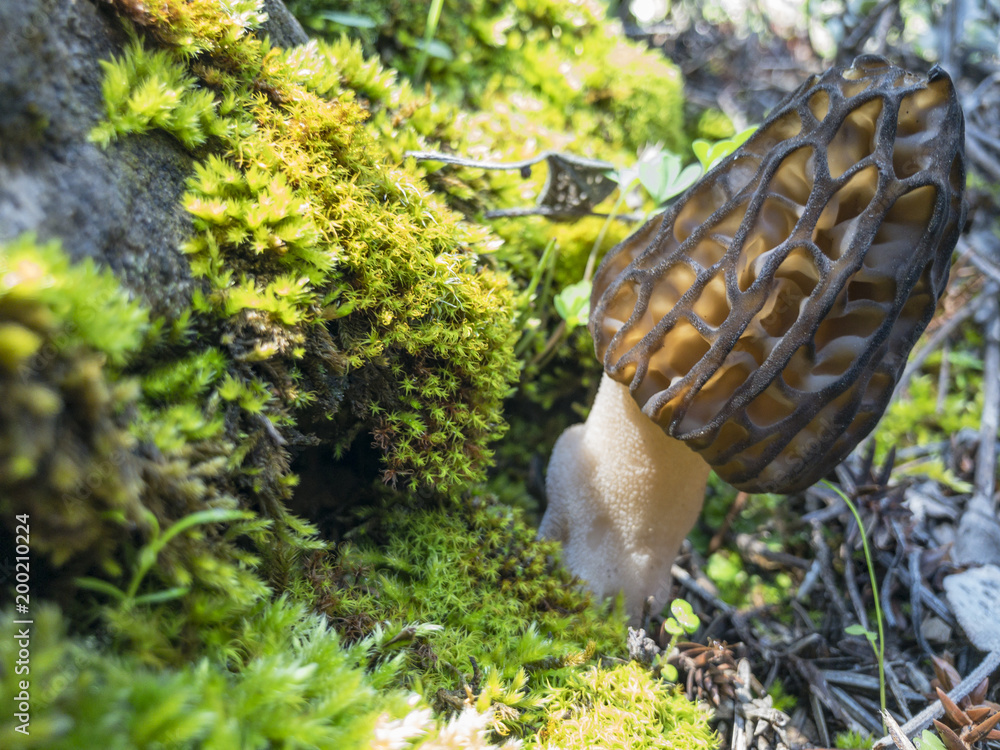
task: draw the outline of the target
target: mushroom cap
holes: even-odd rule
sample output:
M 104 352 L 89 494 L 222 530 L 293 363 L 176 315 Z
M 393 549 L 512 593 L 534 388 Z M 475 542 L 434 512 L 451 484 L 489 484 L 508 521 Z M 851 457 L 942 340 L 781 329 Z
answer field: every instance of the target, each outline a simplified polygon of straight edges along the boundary
M 750 139 L 706 175 L 677 202 L 608 253 L 595 276 L 589 321 L 597 352 L 610 376 L 625 384 L 646 415 L 701 454 L 722 478 L 741 489 L 757 492 L 793 492 L 821 479 L 874 427 L 888 403 L 909 351 L 930 319 L 947 282 L 951 254 L 965 220 L 964 120 L 950 77 L 937 66 L 925 77 L 905 71 L 876 56 L 861 56 L 849 67 L 833 68 L 807 81 L 782 103 Z

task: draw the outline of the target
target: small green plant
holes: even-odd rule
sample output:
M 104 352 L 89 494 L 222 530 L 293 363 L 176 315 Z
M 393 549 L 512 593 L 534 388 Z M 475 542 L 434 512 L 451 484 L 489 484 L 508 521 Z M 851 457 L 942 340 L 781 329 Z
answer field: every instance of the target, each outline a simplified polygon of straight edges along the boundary
M 592 283 L 588 280 L 582 280 L 568 286 L 554 298 L 554 305 L 561 318 L 566 322 L 568 330 L 587 324 L 589 312 L 589 305 Z
M 946 750 L 946 747 L 937 735 L 926 728 L 915 740 L 915 744 L 919 750 Z
M 672 198 L 682 193 L 702 175 L 701 165 L 694 163 L 682 167 L 682 157 L 656 147 L 647 150 L 637 165 L 637 178 L 658 207 Z
M 683 599 L 676 599 L 671 602 L 670 609 L 672 616 L 667 618 L 663 625 L 664 630 L 672 636 L 663 654 L 665 658 L 669 658 L 681 636 L 685 634 L 692 635 L 700 626 L 700 618 L 694 613 L 690 603 Z M 678 678 L 678 672 L 674 665 L 664 662 L 660 664 L 661 676 L 668 681 L 675 682 Z
M 797 704 L 797 700 L 795 696 L 787 693 L 783 683 L 781 679 L 775 679 L 766 693 L 772 698 L 772 706 L 778 710 L 789 714 L 793 711 Z
M 716 164 L 735 150 L 741 145 L 757 130 L 758 126 L 752 126 L 727 139 L 720 140 L 714 143 L 704 139 L 695 140 L 692 144 L 692 149 L 699 161 L 703 169 L 707 172 Z
M 449 61 L 454 59 L 454 54 L 447 44 L 434 38 L 436 33 L 443 5 L 443 0 L 431 0 L 428 11 L 424 37 L 415 45 L 420 51 L 415 72 L 413 77 L 418 83 L 422 81 L 424 72 L 426 68 L 428 57 L 432 56 Z
M 137 564 L 128 586 L 124 591 L 108 582 L 97 578 L 83 577 L 77 579 L 76 583 L 79 587 L 108 595 L 124 607 L 163 602 L 182 597 L 190 591 L 188 586 L 174 587 L 141 595 L 137 595 L 141 583 L 156 562 L 160 553 L 173 538 L 185 531 L 199 525 L 252 519 L 254 514 L 244 511 L 218 508 L 195 512 L 177 521 L 161 534 L 155 514 L 146 511 L 147 521 L 153 530 L 151 540 L 139 551 Z
M 864 636 L 874 647 L 878 638 L 878 634 L 870 630 L 863 627 L 862 625 L 856 623 L 849 626 L 844 629 L 846 634 L 854 636 Z
M 875 655 L 879 671 L 880 705 L 882 712 L 886 712 L 885 652 L 884 626 L 874 566 L 869 547 L 865 528 L 857 508 L 842 490 L 828 482 L 825 482 L 845 503 L 854 517 L 860 532 L 867 567 L 869 573 L 878 631 L 877 636 L 858 624 L 850 626 L 844 630 L 849 634 L 865 636 L 871 645 Z
M 838 750 L 858 750 L 871 747 L 874 740 L 870 735 L 855 731 L 847 731 L 836 734 L 834 744 Z

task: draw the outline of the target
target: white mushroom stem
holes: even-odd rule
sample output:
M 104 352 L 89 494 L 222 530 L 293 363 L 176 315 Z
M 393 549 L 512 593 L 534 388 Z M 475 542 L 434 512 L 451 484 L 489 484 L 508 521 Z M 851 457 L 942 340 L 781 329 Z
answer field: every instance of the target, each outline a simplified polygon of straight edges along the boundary
M 557 441 L 550 460 L 546 483 L 548 506 L 539 528 L 539 536 L 562 541 L 565 565 L 600 597 L 613 596 L 623 590 L 627 610 L 634 624 L 640 620 L 647 600 L 655 613 L 668 602 L 672 564 L 683 541 L 702 509 L 709 467 L 703 459 L 682 442 L 670 437 L 638 408 L 627 387 L 604 374 L 587 422 L 569 427 Z

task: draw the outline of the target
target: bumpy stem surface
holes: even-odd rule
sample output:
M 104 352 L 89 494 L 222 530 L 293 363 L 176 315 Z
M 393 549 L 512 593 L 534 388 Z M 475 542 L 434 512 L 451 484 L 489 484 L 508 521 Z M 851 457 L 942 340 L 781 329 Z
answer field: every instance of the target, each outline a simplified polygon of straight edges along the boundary
M 703 503 L 709 467 L 693 450 L 667 435 L 639 409 L 626 386 L 604 375 L 588 421 L 570 428 L 558 439 L 551 458 L 546 483 L 548 506 L 539 529 L 540 536 L 562 541 L 566 566 L 586 582 L 598 596 L 613 596 L 623 590 L 627 609 L 634 622 L 640 621 L 645 603 L 650 599 L 653 613 L 669 600 L 671 566 L 682 542 L 696 520 Z

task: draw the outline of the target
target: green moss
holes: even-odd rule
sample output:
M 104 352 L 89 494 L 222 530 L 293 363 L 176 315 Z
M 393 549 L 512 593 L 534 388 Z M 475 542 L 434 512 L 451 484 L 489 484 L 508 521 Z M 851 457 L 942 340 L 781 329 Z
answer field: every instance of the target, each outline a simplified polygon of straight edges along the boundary
M 544 725 L 543 705 L 552 686 L 562 685 L 576 668 L 599 657 L 621 656 L 625 624 L 623 612 L 598 608 L 558 564 L 558 544 L 539 541 L 517 511 L 478 499 L 471 508 L 452 507 L 436 511 L 394 510 L 372 518 L 367 538 L 339 547 L 335 555 L 316 557 L 310 575 L 324 613 L 347 634 L 356 637 L 377 627 L 395 635 L 409 662 L 404 683 L 446 708 L 464 700 L 468 684 L 480 710 L 496 705 L 495 729 L 528 734 Z M 412 627 L 418 622 L 438 626 L 418 637 Z
M 931 444 L 935 442 L 946 441 L 962 430 L 978 432 L 983 408 L 982 362 L 976 358 L 952 353 L 952 380 L 947 393 L 939 402 L 937 377 L 927 373 L 917 373 L 910 379 L 905 393 L 890 404 L 874 433 L 876 443 L 876 460 L 884 461 L 890 449 Z M 928 455 L 924 461 L 913 463 L 903 469 L 906 473 L 931 477 L 948 485 L 958 492 L 970 492 L 970 486 L 956 478 L 946 467 L 940 455 Z M 942 355 L 936 353 L 928 358 L 928 368 L 940 368 Z M 968 350 L 974 351 L 978 343 L 970 341 Z
M 17 514 L 31 514 L 32 552 L 38 562 L 67 567 L 66 574 L 95 573 L 99 593 L 126 588 L 140 566 L 156 564 L 150 575 L 138 578 L 129 598 L 173 589 L 188 595 L 180 602 L 136 609 L 129 601 L 112 600 L 96 610 L 119 642 L 141 652 L 148 663 L 172 662 L 214 640 L 228 641 L 233 627 L 269 590 L 253 570 L 258 558 L 233 543 L 240 534 L 251 534 L 262 550 L 281 548 L 274 537 L 303 544 L 309 528 L 274 513 L 279 524 L 270 532 L 248 512 L 225 532 L 216 523 L 167 537 L 175 523 L 197 513 L 214 513 L 229 521 L 238 505 L 232 447 L 215 392 L 222 379 L 224 360 L 214 349 L 185 353 L 176 346 L 169 352 L 167 327 L 160 321 L 149 322 L 147 311 L 129 298 L 109 271 L 97 270 L 89 260 L 72 265 L 56 243 L 39 244 L 30 235 L 0 247 L 0 330 L 19 332 L 4 345 L 0 381 L 5 397 L 0 405 L 0 521 L 12 532 Z
M 538 541 L 519 513 L 488 500 L 450 501 L 482 480 L 491 458 L 489 443 L 505 432 L 501 406 L 518 372 L 515 322 L 537 332 L 520 346 L 525 358 L 545 352 L 551 295 L 580 277 L 601 221 L 556 227 L 541 220 L 496 222 L 491 230 L 469 220 L 481 207 L 522 205 L 544 177 L 436 169 L 403 159 L 404 151 L 432 144 L 495 158 L 522 158 L 544 148 L 563 148 L 615 160 L 650 138 L 679 138 L 679 82 L 673 67 L 603 28 L 590 5 L 483 2 L 479 17 L 445 12 L 441 37 L 461 52 L 454 68 L 429 67 L 434 89 L 413 88 L 344 39 L 281 52 L 254 35 L 263 17 L 256 0 L 148 0 L 141 5 L 122 0 L 111 5 L 137 27 L 131 43 L 105 66 L 105 119 L 91 135 L 99 144 L 163 129 L 197 160 L 184 201 L 194 232 L 184 248 L 199 284 L 191 309 L 177 310 L 175 322 L 155 320 L 122 293 L 111 274 L 68 262 L 57 247 L 22 238 L 0 254 L 0 383 L 11 396 L 0 403 L 0 512 L 8 532 L 14 513 L 32 511 L 33 552 L 54 578 L 64 615 L 40 608 L 32 638 L 33 744 L 48 747 L 367 747 L 392 735 L 401 746 L 455 747 L 462 731 L 483 747 L 482 725 L 550 747 L 560 737 L 583 736 L 590 747 L 631 728 L 616 711 L 628 706 L 674 735 L 669 710 L 699 738 L 703 720 L 637 666 L 624 664 L 624 614 L 595 605 L 559 564 L 556 545 Z M 316 540 L 314 528 L 284 509 L 295 485 L 287 442 L 310 442 L 298 430 L 314 429 L 327 449 L 341 449 L 366 428 L 383 456 L 384 479 L 408 490 L 431 485 L 439 492 L 401 497 L 369 515 L 335 550 Z M 590 344 L 578 334 L 552 352 L 558 367 L 529 369 L 531 398 L 548 407 L 574 397 L 576 372 Z M 554 237 L 559 247 L 536 295 L 515 292 L 538 273 L 542 250 Z M 429 706 L 441 716 L 458 711 L 460 729 L 433 727 Z M 12 698 L 15 676 L 0 666 L 0 698 Z M 422 184 L 451 185 L 450 209 Z M 0 740 L 24 741 L 0 718 Z M 11 664 L 10 638 L 0 643 L 0 664 Z M 405 40 L 407 18 L 386 15 Z M 547 436 L 520 430 L 517 436 L 541 445 Z M 403 69 L 416 62 L 410 50 L 396 57 Z M 613 225 L 606 246 L 628 231 Z
M 129 18 L 161 44 L 174 50 L 186 60 L 205 54 L 213 56 L 221 55 L 222 61 L 229 69 L 248 64 L 254 60 L 256 52 L 251 33 L 267 19 L 260 0 L 228 0 L 223 6 L 213 0 L 145 0 L 140 6 L 125 0 L 112 0 L 118 11 Z
M 791 715 L 796 707 L 797 703 L 797 699 L 793 694 L 789 694 L 786 690 L 783 682 L 780 678 L 776 678 L 772 683 L 767 692 L 772 701 L 771 705 L 777 710 L 785 713 Z
M 55 242 L 39 244 L 29 235 L 0 246 L 0 386 L 5 397 L 0 401 L 0 515 L 12 528 L 14 515 L 31 512 L 35 531 L 33 552 L 49 555 L 56 566 L 81 553 L 112 569 L 117 525 L 123 521 L 145 527 L 140 498 L 141 488 L 133 455 L 137 442 L 128 429 L 128 413 L 134 408 L 138 394 L 135 382 L 119 377 L 117 370 L 138 347 L 148 326 L 147 313 L 128 299 L 111 275 L 97 270 L 90 260 L 72 267 Z
M 122 657 L 110 653 L 120 626 L 134 632 L 134 624 L 113 619 L 109 628 L 88 639 L 67 638 L 58 613 L 48 606 L 35 609 L 31 640 L 32 741 L 15 734 L 16 716 L 0 718 L 0 735 L 10 747 L 77 748 L 99 743 L 110 748 L 307 746 L 349 749 L 371 747 L 374 738 L 403 737 L 395 747 L 407 747 L 424 732 L 438 738 L 430 747 L 486 747 L 456 741 L 461 732 L 435 728 L 409 691 L 416 690 L 443 715 L 470 706 L 491 712 L 487 721 L 494 734 L 525 736 L 530 747 L 709 747 L 708 716 L 635 663 L 597 667 L 596 662 L 616 661 L 623 647 L 624 614 L 595 607 L 556 563 L 556 545 L 538 541 L 515 513 L 493 504 L 477 504 L 472 510 L 396 511 L 371 517 L 366 539 L 314 557 L 305 586 L 313 589 L 327 618 L 316 617 L 288 599 L 258 600 L 231 626 L 228 639 L 218 639 L 206 624 L 199 659 L 151 669 L 145 649 L 129 648 Z M 0 670 L 0 698 L 12 700 L 20 688 L 13 670 Z M 15 664 L 16 640 L 7 637 L 0 644 L 0 664 Z M 118 613 L 138 615 L 139 603 Z
M 835 737 L 834 747 L 844 750 L 853 750 L 857 748 L 861 748 L 870 747 L 877 739 L 868 734 L 856 731 L 839 732 Z
M 511 297 L 502 278 L 478 266 L 473 248 L 485 249 L 484 234 L 464 225 L 418 185 L 414 175 L 386 164 L 386 155 L 362 125 L 365 115 L 351 91 L 340 88 L 331 57 L 313 53 L 308 75 L 301 55 L 295 68 L 253 37 L 196 37 L 208 15 L 225 16 L 224 8 L 203 6 L 190 23 L 194 48 L 213 51 L 219 67 L 197 66 L 203 81 L 216 89 L 217 107 L 213 130 L 223 146 L 197 166 L 185 202 L 197 232 L 186 247 L 194 274 L 209 281 L 209 292 L 195 297 L 196 311 L 221 318 L 231 353 L 241 362 L 268 364 L 258 372 L 286 397 L 267 417 L 281 424 L 286 410 L 306 406 L 332 417 L 340 411 L 344 387 L 363 386 L 350 394 L 352 411 L 369 425 L 386 457 L 386 480 L 429 485 L 454 493 L 483 478 L 489 443 L 504 432 L 499 405 L 517 371 L 512 352 Z M 150 86 L 148 69 L 156 67 L 155 81 L 183 82 L 186 93 L 172 99 L 160 91 L 160 118 L 124 128 L 112 121 L 99 127 L 94 137 L 142 130 L 179 117 L 194 84 L 182 54 L 150 53 L 134 45 L 108 70 L 113 82 L 104 88 L 109 112 L 132 111 Z M 156 31 L 147 14 L 138 19 Z
M 709 557 L 705 570 L 708 577 L 717 585 L 722 599 L 739 607 L 761 606 L 787 600 L 794 583 L 788 573 L 780 572 L 771 577 L 747 571 L 737 553 L 726 551 L 717 551 Z
M 120 58 L 101 62 L 106 74 L 102 85 L 106 108 L 106 119 L 95 127 L 91 134 L 91 140 L 105 146 L 117 137 L 133 133 L 142 133 L 153 128 L 160 128 L 172 134 L 186 147 L 193 148 L 202 144 L 211 136 L 222 136 L 225 132 L 223 123 L 216 115 L 214 98 L 211 92 L 197 87 L 195 79 L 173 63 L 169 55 L 162 51 L 148 51 L 135 39 Z
M 32 236 L 26 235 L 1 246 L 0 287 L 5 314 L 19 319 L 42 335 L 51 335 L 52 330 L 63 332 L 73 339 L 57 342 L 64 348 L 70 343 L 80 343 L 104 354 L 113 365 L 120 365 L 138 348 L 148 324 L 148 315 L 138 304 L 131 302 L 112 274 L 98 270 L 90 259 L 73 266 L 61 250 L 57 242 L 38 243 Z
M 584 134 L 635 149 L 649 142 L 663 141 L 675 151 L 684 143 L 679 71 L 660 55 L 626 39 L 617 23 L 606 20 L 604 7 L 595 2 L 544 2 L 485 0 L 470 2 L 445 0 L 434 38 L 436 47 L 451 54 L 428 58 L 427 77 L 439 94 L 470 109 L 492 111 L 489 100 L 501 91 L 509 102 L 522 103 L 523 95 L 540 102 L 547 112 L 535 112 L 535 119 L 543 122 L 552 114 L 564 132 Z M 375 30 L 355 32 L 370 56 L 380 51 L 386 64 L 412 75 L 420 64 L 427 6 L 394 0 L 388 4 L 363 0 L 334 4 L 324 0 L 293 0 L 290 8 L 316 31 L 335 37 L 350 29 L 324 19 L 324 10 L 348 11 L 374 21 Z
M 17 675 L 11 667 L 17 660 L 17 643 L 8 633 L 0 647 L 0 698 L 13 707 L 23 679 L 30 684 L 30 735 L 16 731 L 23 722 L 7 710 L 0 719 L 0 744 L 7 748 L 75 749 L 97 747 L 127 750 L 151 748 L 237 748 L 301 747 L 357 749 L 370 747 L 377 725 L 408 715 L 412 704 L 402 692 L 383 689 L 400 665 L 389 662 L 372 663 L 368 654 L 375 644 L 369 640 L 345 649 L 322 619 L 282 600 L 258 608 L 244 621 L 237 656 L 212 647 L 201 660 L 176 669 L 152 670 L 133 657 L 118 658 L 102 653 L 95 641 L 66 638 L 64 621 L 52 606 L 35 610 L 30 643 L 30 674 Z M 3 617 L 8 623 L 16 617 L 8 610 Z
M 572 675 L 566 686 L 554 691 L 548 709 L 551 719 L 537 746 L 552 750 L 560 748 L 602 747 L 611 750 L 621 749 L 658 748 L 677 750 L 710 749 L 718 746 L 718 738 L 708 726 L 709 715 L 684 698 L 682 692 L 652 678 L 647 670 L 634 662 L 611 668 L 597 667 Z

